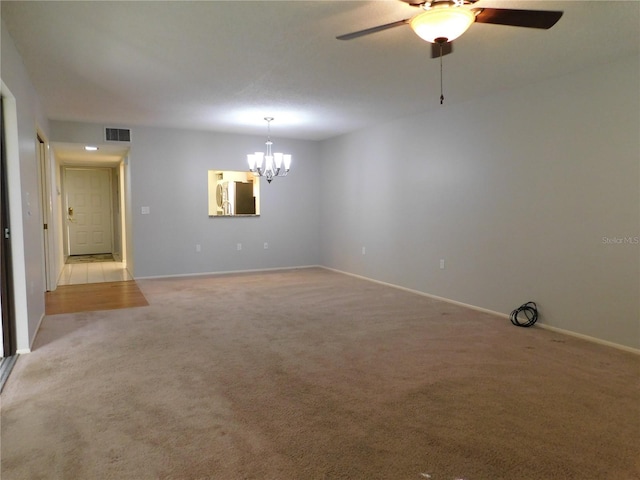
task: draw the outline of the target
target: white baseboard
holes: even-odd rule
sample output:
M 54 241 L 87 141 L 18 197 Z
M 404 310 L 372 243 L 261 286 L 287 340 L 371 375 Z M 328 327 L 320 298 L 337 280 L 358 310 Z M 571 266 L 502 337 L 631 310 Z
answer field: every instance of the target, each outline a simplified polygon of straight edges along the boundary
M 321 267 L 329 270 L 364 280 L 383 285 L 398 289 L 423 296 L 464 307 L 477 311 L 503 317 L 508 319 L 509 315 L 473 305 L 442 297 L 417 290 L 374 279 L 356 274 L 327 267 Z
M 594 337 L 563 329 L 556 327 L 551 326 L 543 323 L 536 323 L 540 328 L 566 335 L 589 341 L 595 343 L 614 348 L 631 353 L 638 355 L 640 355 L 640 349 L 635 348 L 619 344 Z
M 248 273 L 257 273 L 275 271 L 294 270 L 298 269 L 317 268 L 325 268 L 319 265 L 308 265 L 306 266 L 280 267 L 261 269 L 235 270 L 227 271 L 206 272 L 198 273 L 175 274 L 171 275 L 148 276 L 135 277 L 134 280 L 148 280 L 157 279 L 180 278 L 191 277 L 214 276 Z
M 31 347 L 32 347 L 35 340 L 40 329 L 43 321 L 45 317 L 45 313 L 43 313 L 40 318 L 37 326 L 31 339 L 29 339 L 29 348 L 23 349 L 17 349 L 16 353 L 19 354 L 24 354 L 31 353 Z
M 450 299 L 434 295 L 382 281 L 328 267 L 320 267 L 322 268 L 361 279 L 375 283 L 395 288 L 445 302 L 468 308 L 473 310 L 498 316 L 504 318 L 509 319 L 510 315 Z M 535 326 L 551 331 L 610 347 L 638 355 L 640 355 L 640 349 L 635 348 L 619 344 L 594 337 L 563 329 L 556 327 L 550 326 L 540 322 L 536 322 Z

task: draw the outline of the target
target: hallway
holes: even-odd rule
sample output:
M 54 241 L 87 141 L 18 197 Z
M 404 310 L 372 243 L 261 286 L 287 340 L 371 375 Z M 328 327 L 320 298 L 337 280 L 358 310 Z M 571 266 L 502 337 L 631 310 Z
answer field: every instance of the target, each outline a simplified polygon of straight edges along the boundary
M 110 261 L 108 262 L 74 263 L 65 265 L 58 281 L 58 286 L 109 282 L 126 281 L 133 280 L 133 278 L 125 267 L 123 262 Z

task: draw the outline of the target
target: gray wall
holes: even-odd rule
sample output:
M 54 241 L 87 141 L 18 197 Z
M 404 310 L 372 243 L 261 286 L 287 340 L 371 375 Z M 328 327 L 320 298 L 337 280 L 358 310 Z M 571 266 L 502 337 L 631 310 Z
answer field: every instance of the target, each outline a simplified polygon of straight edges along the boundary
M 549 81 L 392 122 L 323 142 L 322 149 L 323 206 L 322 217 L 322 265 L 499 312 L 506 313 L 530 299 L 538 303 L 543 324 L 631 347 L 640 348 L 640 258 L 638 240 L 640 234 L 639 59 L 635 57 Z M 440 270 L 440 259 L 445 259 L 445 268 Z
M 277 178 L 270 184 L 261 178 L 261 213 L 260 217 L 208 218 L 208 169 L 246 170 L 246 153 L 263 150 L 266 136 L 261 137 L 215 133 L 143 128 L 136 128 L 132 134 L 134 141 L 130 154 L 132 178 L 135 273 L 136 277 L 315 265 L 319 264 L 319 176 L 317 143 L 285 140 L 274 137 L 274 150 L 293 154 L 292 172 L 285 178 Z M 141 215 L 141 206 L 150 206 L 150 215 Z M 196 244 L 201 244 L 202 252 L 196 252 Z M 237 243 L 242 243 L 242 251 L 237 251 Z M 269 245 L 268 251 L 262 247 L 266 241 Z
M 275 178 L 270 185 L 261 178 L 261 213 L 260 217 L 212 218 L 208 216 L 208 170 L 246 170 L 246 153 L 265 149 L 266 136 L 253 136 L 158 128 L 132 127 L 132 141 L 128 159 L 130 174 L 131 227 L 129 233 L 133 239 L 133 258 L 127 261 L 136 278 L 202 273 L 293 267 L 317 265 L 320 258 L 319 143 L 273 138 L 275 150 L 293 154 L 292 170 L 287 178 Z M 53 121 L 52 126 L 54 141 L 100 143 L 103 126 Z M 142 206 L 150 207 L 150 214 L 141 214 Z M 242 251 L 237 250 L 237 243 L 242 243 Z M 196 252 L 196 245 L 201 245 L 201 252 Z M 265 241 L 270 246 L 267 250 L 263 248 Z
M 47 141 L 49 126 L 37 95 L 11 37 L 2 22 L 1 29 L 1 69 L 2 81 L 8 90 L 2 92 L 2 96 L 9 96 L 11 113 L 10 118 L 6 118 L 7 127 L 10 131 L 7 140 L 7 148 L 9 168 L 9 186 L 12 236 L 14 285 L 16 305 L 17 343 L 18 353 L 28 351 L 36 333 L 39 324 L 44 315 L 44 294 L 45 290 L 43 266 L 44 262 L 44 250 L 41 205 L 39 198 L 38 167 L 36 148 L 36 141 L 38 128 Z

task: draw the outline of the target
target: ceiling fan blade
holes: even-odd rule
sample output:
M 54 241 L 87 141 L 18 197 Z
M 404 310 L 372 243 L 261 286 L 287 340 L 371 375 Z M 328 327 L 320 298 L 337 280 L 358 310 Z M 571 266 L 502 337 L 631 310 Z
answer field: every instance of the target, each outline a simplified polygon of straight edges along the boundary
M 343 40 L 349 40 L 374 33 L 406 24 L 408 24 L 411 19 L 409 18 L 386 24 L 373 27 L 355 32 L 350 33 L 342 35 L 336 37 L 336 39 Z
M 440 58 L 441 54 L 443 56 L 452 53 L 453 49 L 452 42 L 446 42 L 442 44 L 442 54 L 441 51 L 441 44 L 437 43 L 431 43 L 431 58 Z
M 543 29 L 549 29 L 559 20 L 563 13 L 562 11 L 525 10 L 509 9 L 481 8 L 483 9 L 473 9 L 474 12 L 478 12 L 476 15 L 475 21 L 479 23 L 484 23 Z

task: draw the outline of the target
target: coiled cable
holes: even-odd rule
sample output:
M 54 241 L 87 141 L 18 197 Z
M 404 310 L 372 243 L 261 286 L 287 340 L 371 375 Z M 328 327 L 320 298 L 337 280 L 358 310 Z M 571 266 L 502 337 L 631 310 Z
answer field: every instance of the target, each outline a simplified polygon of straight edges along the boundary
M 529 327 L 533 325 L 537 321 L 538 317 L 538 313 L 536 303 L 531 301 L 522 305 L 516 309 L 511 312 L 510 317 L 511 323 L 516 326 L 523 327 Z M 526 321 L 519 319 L 519 314 L 523 314 L 526 318 Z

